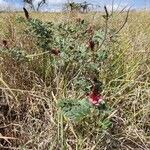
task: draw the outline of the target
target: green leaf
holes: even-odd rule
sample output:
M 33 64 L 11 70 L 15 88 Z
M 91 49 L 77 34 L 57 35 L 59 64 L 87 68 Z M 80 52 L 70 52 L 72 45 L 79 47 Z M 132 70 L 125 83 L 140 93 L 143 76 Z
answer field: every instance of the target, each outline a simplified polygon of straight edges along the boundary
M 58 105 L 58 107 L 60 107 L 65 117 L 66 117 L 71 120 L 76 121 L 77 121 L 77 122 L 82 120 L 84 118 L 90 114 L 90 110 L 91 106 L 87 100 L 85 99 L 80 100 L 72 99 L 74 100 L 70 99 L 72 100 L 68 99 L 64 99 L 66 100 L 61 100 Z
M 99 53 L 98 52 L 98 57 L 100 61 L 103 61 L 107 59 L 108 58 L 108 54 L 107 51 L 103 51 Z

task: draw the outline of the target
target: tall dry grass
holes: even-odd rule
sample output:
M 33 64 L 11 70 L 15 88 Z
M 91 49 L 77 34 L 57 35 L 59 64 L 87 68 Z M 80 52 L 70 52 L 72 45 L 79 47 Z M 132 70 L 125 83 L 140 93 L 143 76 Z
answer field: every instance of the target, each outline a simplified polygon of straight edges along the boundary
M 106 100 L 114 110 L 111 116 L 114 124 L 113 128 L 104 135 L 96 129 L 90 126 L 81 131 L 80 127 L 75 127 L 72 122 L 66 121 L 57 107 L 58 100 L 67 95 L 69 97 L 79 97 L 82 95 L 77 95 L 78 91 L 66 89 L 65 85 L 69 84 L 64 80 L 65 73 L 63 77 L 53 69 L 54 73 L 55 90 L 53 89 L 53 85 L 46 85 L 40 75 L 40 70 L 36 69 L 41 65 L 40 59 L 36 55 L 32 58 L 34 63 L 30 64 L 23 63 L 19 64 L 15 62 L 10 58 L 2 55 L 0 57 L 0 65 L 1 69 L 0 80 L 0 149 L 47 150 L 59 149 L 78 150 L 104 150 L 102 149 L 113 150 L 117 149 L 120 150 L 146 150 L 150 149 L 150 56 L 150 17 L 149 12 L 131 12 L 127 23 L 123 29 L 119 34 L 118 38 L 119 42 L 114 44 L 112 50 L 109 61 L 101 69 L 101 78 L 105 86 L 103 93 L 106 95 Z M 0 41 L 7 39 L 9 47 L 20 47 L 26 50 L 29 55 L 32 55 L 35 51 L 39 51 L 34 40 L 31 36 L 26 37 L 22 31 L 25 27 L 17 24 L 15 18 L 19 15 L 23 16 L 23 14 L 13 14 L 7 13 L 5 14 L 0 14 Z M 102 19 L 102 14 L 97 13 L 83 14 L 37 13 L 31 15 L 34 18 L 39 18 L 43 21 L 51 21 L 55 23 L 64 22 L 81 17 L 87 20 L 98 29 L 104 26 L 104 22 Z M 118 29 L 124 20 L 125 15 L 114 14 L 111 20 L 109 20 L 109 26 Z M 84 131 L 84 135 L 80 134 Z M 3 46 L 1 41 L 1 47 Z

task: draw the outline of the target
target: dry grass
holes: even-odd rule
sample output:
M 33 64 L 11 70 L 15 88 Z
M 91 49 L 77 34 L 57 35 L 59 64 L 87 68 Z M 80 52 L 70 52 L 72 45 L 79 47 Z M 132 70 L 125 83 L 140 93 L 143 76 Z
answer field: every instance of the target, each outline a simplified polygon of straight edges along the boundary
M 116 58 L 109 62 L 102 69 L 101 79 L 106 83 L 104 91 L 106 99 L 111 107 L 114 108 L 114 112 L 111 117 L 114 123 L 113 128 L 105 134 L 105 136 L 95 129 L 91 127 L 88 128 L 86 133 L 82 136 L 79 134 L 83 131 L 77 132 L 77 130 L 71 122 L 66 122 L 56 106 L 58 100 L 68 94 L 70 96 L 74 97 L 77 91 L 67 91 L 64 87 L 65 84 L 64 77 L 56 73 L 55 81 L 56 85 L 56 90 L 52 89 L 51 85 L 47 86 L 43 81 L 35 68 L 41 63 L 39 61 L 35 56 L 34 65 L 22 64 L 17 64 L 11 58 L 0 56 L 0 71 L 0 126 L 0 149 L 39 150 L 51 150 L 56 149 L 61 150 L 65 149 L 72 150 L 140 150 L 146 150 L 150 149 L 150 56 L 150 16 L 148 12 L 136 12 L 130 14 L 129 20 L 124 28 L 120 33 L 119 44 L 115 43 L 111 56 L 116 55 Z M 0 14 L 0 41 L 7 39 L 10 47 L 18 46 L 23 48 L 31 55 L 33 47 L 37 49 L 33 39 L 29 37 L 25 37 L 20 31 L 25 27 L 16 25 L 15 17 L 22 14 Z M 101 18 L 102 18 L 101 14 L 87 14 L 85 15 L 77 14 L 43 13 L 36 14 L 32 14 L 32 18 L 41 18 L 42 21 L 52 21 L 56 23 L 69 20 L 73 17 L 76 18 L 80 17 L 87 18 L 97 29 L 103 26 L 104 23 Z M 109 25 L 114 28 L 118 28 L 123 20 L 123 16 L 118 16 L 116 15 L 110 20 Z M 108 69 L 113 65 L 111 72 Z

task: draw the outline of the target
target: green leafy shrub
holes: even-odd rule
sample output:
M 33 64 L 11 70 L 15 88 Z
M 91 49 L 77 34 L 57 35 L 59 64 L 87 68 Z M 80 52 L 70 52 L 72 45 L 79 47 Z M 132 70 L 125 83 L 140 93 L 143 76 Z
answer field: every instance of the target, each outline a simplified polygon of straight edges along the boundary
M 64 100 L 60 100 L 58 104 L 58 109 L 59 107 L 61 111 L 65 118 L 70 121 L 75 123 L 76 124 L 82 126 L 84 123 L 84 128 L 88 128 L 85 126 L 89 126 L 90 125 L 96 128 L 97 128 L 98 126 L 99 130 L 104 131 L 110 129 L 113 125 L 110 118 L 107 117 L 112 113 L 112 109 L 105 103 L 98 105 L 100 106 L 95 106 L 90 103 L 87 99 L 62 99 Z
M 58 107 L 60 107 L 65 117 L 66 117 L 71 120 L 79 122 L 80 121 L 81 121 L 89 115 L 90 115 L 90 111 L 91 107 L 90 103 L 85 99 L 80 100 L 74 99 L 63 99 L 65 100 L 61 100 L 58 104 Z

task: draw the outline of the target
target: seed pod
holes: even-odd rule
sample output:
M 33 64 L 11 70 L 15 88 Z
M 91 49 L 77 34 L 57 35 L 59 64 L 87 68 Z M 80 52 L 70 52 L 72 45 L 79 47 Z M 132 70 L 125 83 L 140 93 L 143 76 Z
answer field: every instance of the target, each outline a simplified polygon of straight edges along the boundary
M 27 20 L 29 19 L 29 14 L 27 10 L 25 10 L 27 9 L 23 7 L 24 13 Z
M 105 14 L 107 14 L 103 16 L 107 21 L 109 18 L 109 14 L 106 6 L 104 6 Z

